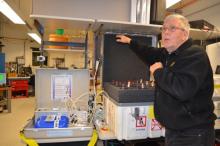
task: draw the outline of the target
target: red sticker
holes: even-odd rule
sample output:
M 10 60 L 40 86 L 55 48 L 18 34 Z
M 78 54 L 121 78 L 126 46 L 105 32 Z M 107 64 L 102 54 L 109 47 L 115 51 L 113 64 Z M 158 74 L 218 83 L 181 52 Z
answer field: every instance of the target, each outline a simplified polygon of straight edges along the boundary
M 146 127 L 146 116 L 139 116 L 136 121 L 136 127 Z

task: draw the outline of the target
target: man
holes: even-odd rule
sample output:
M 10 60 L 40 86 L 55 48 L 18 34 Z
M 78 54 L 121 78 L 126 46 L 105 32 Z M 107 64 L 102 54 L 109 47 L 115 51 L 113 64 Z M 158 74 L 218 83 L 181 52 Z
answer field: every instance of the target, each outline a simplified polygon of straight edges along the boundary
M 201 47 L 192 44 L 192 39 L 189 38 L 189 31 L 190 27 L 188 21 L 184 16 L 177 14 L 173 14 L 166 17 L 163 25 L 161 29 L 162 33 L 162 42 L 163 48 L 155 48 L 147 46 L 141 46 L 136 42 L 128 37 L 121 35 L 116 36 L 118 42 L 130 44 L 130 48 L 143 60 L 150 65 L 150 72 L 154 77 L 156 85 L 155 90 L 154 110 L 156 119 L 166 128 L 165 138 L 165 146 L 214 146 L 215 137 L 214 130 L 214 122 L 216 118 L 215 114 L 213 113 L 214 107 L 212 100 L 213 89 L 214 87 L 212 69 L 206 52 Z

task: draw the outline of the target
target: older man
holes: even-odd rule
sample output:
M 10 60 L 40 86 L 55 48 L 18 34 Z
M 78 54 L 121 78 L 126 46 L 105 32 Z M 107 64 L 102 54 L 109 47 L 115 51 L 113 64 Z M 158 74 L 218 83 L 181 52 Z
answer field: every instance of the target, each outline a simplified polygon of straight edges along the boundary
M 214 108 L 212 100 L 213 88 L 213 75 L 210 63 L 206 52 L 200 47 L 192 44 L 192 39 L 189 38 L 189 31 L 190 27 L 188 21 L 184 16 L 177 14 L 173 14 L 166 17 L 163 25 L 161 29 L 162 33 L 162 42 L 163 48 L 155 48 L 148 46 L 142 46 L 133 40 L 123 35 L 117 35 L 116 37 L 118 42 L 130 44 L 130 48 L 143 60 L 150 65 L 150 72 L 154 77 L 156 85 L 155 94 L 154 109 L 156 118 L 166 129 L 165 140 L 166 146 L 214 146 L 215 135 L 214 132 L 214 122 L 216 118 L 215 114 L 213 112 Z

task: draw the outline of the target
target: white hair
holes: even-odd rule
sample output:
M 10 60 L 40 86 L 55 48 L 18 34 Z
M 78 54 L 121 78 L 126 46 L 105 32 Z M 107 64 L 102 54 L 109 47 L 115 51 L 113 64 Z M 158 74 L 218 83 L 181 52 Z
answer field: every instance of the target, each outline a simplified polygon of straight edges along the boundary
M 189 33 L 190 27 L 190 25 L 188 19 L 182 15 L 178 14 L 170 14 L 172 15 L 168 15 L 164 20 L 165 21 L 171 19 L 176 19 L 180 20 L 180 22 L 181 28 L 182 28 Z

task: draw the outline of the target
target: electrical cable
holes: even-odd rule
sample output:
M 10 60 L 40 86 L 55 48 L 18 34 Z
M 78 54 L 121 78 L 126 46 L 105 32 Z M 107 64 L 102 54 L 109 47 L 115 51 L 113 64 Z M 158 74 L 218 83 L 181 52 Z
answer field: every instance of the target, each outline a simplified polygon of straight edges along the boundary
M 94 106 L 92 110 L 90 122 L 89 120 L 89 124 L 90 123 L 94 120 L 99 120 L 97 119 L 101 120 L 99 119 L 104 119 L 104 112 L 101 112 L 104 110 L 103 103 L 96 103 L 96 99 L 95 101 L 94 99 Z M 110 98 L 110 97 L 106 91 L 102 90 L 100 92 L 99 91 L 95 97 L 95 99 L 100 95 L 103 94 L 108 98 Z
M 94 93 L 96 96 L 96 86 L 97 74 L 99 67 L 100 63 L 100 59 L 96 60 L 95 72 L 93 78 L 93 87 Z
M 21 140 L 27 144 L 29 146 L 39 146 L 37 142 L 33 139 L 26 138 L 24 134 L 23 130 L 21 131 L 20 132 L 19 136 Z
M 87 146 L 95 146 L 96 142 L 97 142 L 98 136 L 97 132 L 94 128 L 92 136 Z

